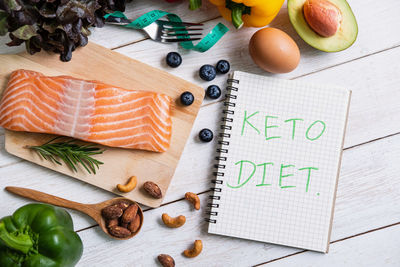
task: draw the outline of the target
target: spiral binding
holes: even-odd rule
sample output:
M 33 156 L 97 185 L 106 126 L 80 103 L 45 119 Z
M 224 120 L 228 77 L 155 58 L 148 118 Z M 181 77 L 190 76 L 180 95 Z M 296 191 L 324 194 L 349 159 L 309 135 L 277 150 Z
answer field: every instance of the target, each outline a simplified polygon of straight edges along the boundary
M 215 209 L 219 208 L 219 204 L 215 202 L 220 200 L 221 196 L 216 193 L 222 193 L 222 188 L 216 186 L 223 184 L 223 180 L 219 179 L 219 177 L 224 177 L 225 173 L 223 171 L 227 166 L 223 163 L 227 161 L 227 157 L 223 154 L 228 154 L 228 150 L 226 147 L 231 143 L 227 140 L 231 137 L 230 131 L 232 130 L 232 126 L 227 124 L 233 123 L 233 118 L 228 115 L 234 115 L 234 110 L 229 109 L 229 107 L 234 107 L 237 105 L 232 101 L 237 99 L 237 95 L 233 94 L 233 93 L 238 91 L 238 87 L 233 86 L 234 83 L 239 84 L 239 80 L 235 79 L 227 79 L 228 85 L 225 89 L 229 92 L 225 96 L 227 100 L 224 102 L 224 106 L 228 107 L 222 111 L 223 114 L 222 123 L 220 127 L 221 131 L 217 137 L 221 138 L 218 142 L 219 146 L 216 150 L 218 156 L 214 158 L 219 162 L 213 166 L 217 170 L 212 174 L 216 177 L 210 181 L 215 185 L 210 189 L 213 191 L 213 195 L 210 195 L 209 198 L 212 201 L 207 205 L 210 209 L 205 213 L 210 216 L 204 220 L 210 223 L 217 223 L 217 219 L 211 218 L 212 217 L 218 216 L 218 212 L 211 209 Z

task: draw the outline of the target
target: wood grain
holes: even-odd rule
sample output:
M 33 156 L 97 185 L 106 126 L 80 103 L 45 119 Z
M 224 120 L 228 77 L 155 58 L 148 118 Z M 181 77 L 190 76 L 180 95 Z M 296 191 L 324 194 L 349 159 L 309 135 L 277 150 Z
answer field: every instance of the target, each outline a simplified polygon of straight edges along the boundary
M 79 233 L 84 240 L 85 246 L 84 258 L 80 266 L 97 265 L 115 266 L 112 261 L 113 255 L 118 255 L 121 263 L 128 265 L 136 260 L 143 262 L 143 266 L 152 265 L 152 252 L 155 257 L 159 253 L 170 253 L 179 258 L 181 248 L 186 248 L 196 238 L 202 239 L 204 243 L 204 257 L 185 263 L 200 266 L 215 266 L 212 261 L 216 258 L 233 266 L 246 266 L 263 262 L 294 253 L 298 250 L 274 245 L 209 235 L 205 233 L 204 210 L 208 194 L 202 194 L 201 199 L 203 208 L 199 212 L 193 211 L 188 201 L 180 201 L 160 208 L 145 212 L 145 223 L 141 233 L 137 237 L 138 241 L 117 242 L 104 238 L 99 230 L 89 229 Z M 397 178 L 400 169 L 400 135 L 388 138 L 344 151 L 343 163 L 339 185 L 332 237 L 332 241 L 398 222 L 400 217 L 398 206 L 400 199 L 400 182 Z M 42 173 L 32 172 L 37 170 L 31 166 L 9 167 L 7 172 L 2 172 L 1 177 L 15 176 L 12 181 L 38 186 L 46 185 L 46 179 L 50 184 L 54 177 L 45 177 L 47 171 L 43 169 Z M 80 200 L 86 197 L 97 198 L 104 197 L 101 193 L 94 191 L 92 187 L 88 186 L 80 188 L 74 183 L 67 183 L 62 187 L 53 186 L 59 184 L 63 177 L 54 180 L 54 185 L 48 189 L 60 191 L 60 196 L 71 195 L 73 190 L 78 191 L 74 193 L 74 200 Z M 180 229 L 164 229 L 158 218 L 165 212 L 175 216 L 182 214 L 187 217 L 187 223 Z M 2 203 L 1 210 L 12 211 L 17 206 L 11 206 L 10 202 L 13 198 L 9 195 L 1 194 L 10 204 Z M 137 258 L 120 252 L 129 247 L 138 247 Z M 74 222 L 82 221 L 82 216 L 74 215 Z M 24 177 L 32 177 L 26 181 Z M 18 169 L 24 170 L 21 174 Z
M 400 4 L 399 0 L 386 0 L 384 5 L 380 5 L 375 8 L 370 8 L 376 5 L 376 1 L 372 0 L 350 0 L 349 2 L 357 18 L 359 29 L 359 35 L 353 46 L 346 50 L 338 53 L 326 53 L 316 50 L 305 43 L 297 34 L 290 23 L 285 5 L 281 10 L 276 18 L 270 25 L 284 31 L 292 37 L 300 48 L 301 58 L 298 68 L 289 73 L 276 75 L 265 72 L 254 64 L 248 52 L 248 44 L 251 37 L 258 28 L 243 28 L 239 31 L 234 29 L 231 25 L 221 18 L 216 19 L 206 22 L 204 28 L 208 31 L 220 21 L 229 27 L 230 31 L 211 49 L 204 53 L 188 51 L 176 46 L 163 45 L 149 40 L 142 41 L 131 45 L 116 49 L 120 53 L 160 68 L 167 68 L 169 72 L 190 81 L 205 87 L 211 84 L 224 85 L 227 77 L 219 74 L 212 83 L 203 81 L 198 77 L 197 70 L 204 64 L 214 64 L 220 59 L 228 59 L 232 70 L 248 71 L 253 73 L 290 79 L 316 72 L 382 51 L 400 45 L 400 36 L 395 29 L 400 29 L 400 19 L 397 14 Z M 169 52 L 176 50 L 182 54 L 183 60 L 182 64 L 179 68 L 173 69 L 167 67 L 162 59 Z M 354 68 L 354 76 L 363 74 Z M 209 104 L 215 101 L 206 100 L 203 104 Z
M 325 256 L 310 252 L 306 252 L 266 264 L 260 265 L 266 267 L 284 267 L 295 266 L 312 267 L 323 266 L 327 267 L 344 266 L 358 266 L 369 267 L 384 266 L 388 267 L 393 266 L 399 266 L 400 258 L 398 251 L 400 244 L 400 225 L 395 226 L 375 231 L 338 242 L 331 245 L 331 252 Z
M 61 166 L 49 161 L 43 160 L 40 156 L 25 148 L 26 145 L 39 145 L 51 139 L 49 135 L 20 132 L 5 131 L 5 148 L 9 153 L 38 164 L 84 181 L 149 206 L 156 207 L 162 203 L 162 199 L 154 199 L 140 189 L 145 181 L 152 181 L 159 185 L 164 197 L 167 190 L 204 96 L 204 90 L 197 86 L 158 69 L 149 66 L 97 45 L 89 43 L 86 48 L 76 51 L 77 58 L 71 62 L 65 63 L 59 61 L 56 55 L 42 53 L 31 56 L 25 53 L 17 55 L 0 55 L 0 61 L 4 64 L 0 72 L 0 84 L 4 89 L 9 74 L 14 70 L 23 68 L 38 71 L 48 75 L 64 74 L 91 80 L 99 80 L 103 82 L 124 88 L 134 88 L 138 90 L 159 92 L 164 93 L 177 100 L 182 92 L 191 91 L 195 97 L 195 101 L 190 107 L 184 107 L 174 102 L 172 108 L 172 134 L 170 147 L 167 152 L 157 153 L 145 151 L 103 147 L 107 150 L 96 158 L 104 163 L 96 174 L 87 174 L 82 167 L 76 172 L 64 165 Z M 124 194 L 115 189 L 117 184 L 124 184 L 129 177 L 134 175 L 138 177 L 137 189 Z
M 249 266 L 265 262 L 301 251 L 297 249 L 265 243 L 207 234 L 207 224 L 204 219 L 208 194 L 201 194 L 201 212 L 192 210 L 191 206 L 187 201 L 183 200 L 155 209 L 144 212 L 145 220 L 142 231 L 134 240 L 130 240 L 125 243 L 115 242 L 102 237 L 97 228 L 92 228 L 79 233 L 85 244 L 85 250 L 82 261 L 77 266 L 86 266 L 90 264 L 97 266 L 113 266 L 112 255 L 118 254 L 120 262 L 127 266 L 152 266 L 156 256 L 161 253 L 169 254 L 174 257 L 177 266 Z M 374 229 L 400 222 L 400 211 L 397 206 L 400 201 L 400 181 L 397 177 L 400 170 L 400 135 L 398 135 L 344 151 L 343 156 L 343 161 L 339 183 L 331 241 L 335 241 Z M 186 215 L 186 224 L 177 230 L 164 227 L 160 221 L 161 213 L 167 213 L 173 216 Z M 181 252 L 196 239 L 201 239 L 203 243 L 203 253 L 194 259 L 187 259 L 181 256 Z M 134 256 L 118 252 L 128 247 L 134 247 L 138 249 Z M 312 251 L 310 254 L 322 255 Z
M 353 93 L 348 133 L 346 137 L 346 146 L 361 145 L 345 152 L 334 220 L 332 241 L 346 237 L 350 241 L 353 235 L 400 221 L 398 173 L 400 142 L 396 136 L 370 143 L 374 139 L 382 138 L 399 132 L 399 79 L 400 39 L 398 32 L 400 25 L 398 13 L 400 2 L 396 0 L 388 0 L 378 4 L 373 0 L 348 0 L 358 20 L 360 30 L 358 41 L 348 50 L 340 53 L 326 54 L 313 49 L 301 41 L 288 22 L 286 10 L 282 9 L 278 17 L 271 25 L 289 33 L 299 45 L 302 55 L 300 66 L 295 72 L 281 76 L 288 78 L 304 76 L 304 80 L 332 83 L 351 87 Z M 134 246 L 140 265 L 155 265 L 157 253 L 169 253 L 177 258 L 197 237 L 203 238 L 205 250 L 199 259 L 186 262 L 188 266 L 219 266 L 223 263 L 233 266 L 247 266 L 277 259 L 298 251 L 288 248 L 229 238 L 219 238 L 205 234 L 202 218 L 203 214 L 191 213 L 183 231 L 175 232 L 167 231 L 156 223 L 163 212 L 170 212 L 172 216 L 189 211 L 187 201 L 179 201 L 164 206 L 160 209 L 144 212 L 148 223 L 153 220 L 153 224 L 146 224 L 140 235 L 141 242 L 117 242 L 104 237 L 97 227 L 79 232 L 85 243 L 85 254 L 80 266 L 124 266 L 131 262 L 126 250 Z M 142 33 L 110 26 L 95 30 L 91 40 L 116 48 L 122 45 L 133 44 L 117 50 L 131 57 L 165 69 L 171 73 L 206 87 L 211 84 L 198 80 L 197 71 L 203 63 L 212 63 L 223 58 L 231 62 L 233 69 L 241 69 L 255 73 L 261 72 L 251 61 L 247 52 L 247 42 L 255 28 L 230 31 L 214 48 L 205 54 L 180 50 L 176 45 L 164 45 L 145 40 Z M 203 192 L 208 189 L 211 170 L 210 166 L 214 152 L 214 144 L 205 145 L 200 143 L 196 137 L 200 129 L 205 127 L 216 129 L 219 118 L 218 105 L 213 101 L 205 100 L 192 131 L 164 202 L 175 201 L 182 198 L 185 191 Z M 21 185 L 38 189 L 81 202 L 99 202 L 115 195 L 103 190 L 26 162 L 18 163 L 19 159 L 0 150 L 0 186 L 11 185 Z M 339 253 L 332 261 L 338 260 L 343 265 L 355 265 L 359 262 L 382 258 L 397 265 L 400 261 L 391 248 L 387 251 L 368 247 L 383 244 L 387 239 L 379 239 L 375 234 L 369 243 L 363 242 L 344 247 L 343 251 L 348 250 L 347 254 Z M 199 21 L 216 15 L 215 8 L 194 12 L 186 10 L 187 2 L 182 1 L 175 10 L 175 4 L 168 4 L 161 0 L 135 0 L 127 11 L 139 15 L 134 9 L 138 6 L 149 9 L 164 9 L 164 4 L 187 20 Z M 26 200 L 1 192 L 0 197 L 0 214 L 10 214 L 16 207 L 26 204 Z M 163 62 L 166 53 L 177 49 L 183 56 L 183 65 L 176 69 L 167 68 Z M 71 210 L 76 230 L 92 225 L 92 220 Z M 298 265 L 295 257 L 304 257 L 301 262 L 314 261 L 314 255 L 310 252 L 305 256 L 295 255 L 290 265 Z M 227 77 L 219 75 L 212 83 L 223 86 Z M 0 45 L 0 53 L 8 53 L 16 51 Z M 208 30 L 220 20 L 227 25 L 225 21 L 217 19 L 207 23 Z M 317 265 L 329 265 L 329 259 L 325 257 Z M 353 264 L 343 264 L 342 258 Z M 336 251 L 333 244 L 330 254 Z M 369 255 L 357 252 L 369 251 Z M 204 203 L 206 194 L 201 197 Z M 2 138 L 0 129 L 0 144 Z M 171 237 L 162 239 L 157 237 Z
M 335 83 L 344 85 L 352 84 L 353 96 L 346 139 L 346 147 L 352 146 L 389 135 L 397 133 L 400 128 L 400 108 L 396 100 L 400 98 L 398 87 L 400 80 L 398 64 L 388 66 L 388 61 L 400 62 L 400 48 L 397 48 L 300 78 L 302 80 Z M 186 191 L 201 192 L 208 190 L 210 186 L 209 181 L 212 177 L 212 165 L 215 152 L 216 139 L 207 145 L 198 140 L 198 131 L 203 128 L 209 128 L 216 132 L 219 124 L 219 116 L 222 103 L 202 107 L 191 132 L 167 194 L 164 203 L 181 199 Z M 15 166 L 0 168 L 1 185 L 18 185 L 34 188 L 70 199 L 85 202 L 98 202 L 114 196 L 88 185 L 71 180 L 56 173 L 40 168 L 28 163 L 19 163 Z M 0 167 L 15 163 L 20 160 L 0 150 Z M 90 226 L 91 222 L 80 216 L 74 216 L 76 229 L 80 229 Z M 12 201 L 12 206 L 17 206 L 23 204 L 22 200 L 11 197 L 8 201 Z M 0 210 L 12 211 L 12 207 L 0 205 Z M 374 127 L 370 127 L 371 123 L 362 123 L 367 121 L 373 122 Z M 361 70 L 356 75 L 355 70 Z M 338 81 L 335 77 L 341 77 Z

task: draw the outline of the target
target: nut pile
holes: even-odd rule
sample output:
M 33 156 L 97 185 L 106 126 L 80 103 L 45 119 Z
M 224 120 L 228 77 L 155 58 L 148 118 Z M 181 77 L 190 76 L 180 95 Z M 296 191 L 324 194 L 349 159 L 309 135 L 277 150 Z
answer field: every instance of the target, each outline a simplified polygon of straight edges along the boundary
M 124 238 L 128 237 L 137 232 L 140 227 L 141 221 L 140 215 L 138 212 L 139 208 L 137 204 L 131 204 L 126 201 L 121 201 L 117 203 L 106 207 L 102 209 L 102 216 L 106 221 L 106 225 L 109 233 L 114 236 L 120 238 Z

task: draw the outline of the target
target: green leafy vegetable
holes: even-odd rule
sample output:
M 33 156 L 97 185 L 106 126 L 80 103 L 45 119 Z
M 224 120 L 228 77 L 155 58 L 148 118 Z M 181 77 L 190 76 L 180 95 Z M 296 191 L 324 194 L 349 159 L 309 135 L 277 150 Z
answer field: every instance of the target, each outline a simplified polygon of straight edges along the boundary
M 59 53 L 61 61 L 69 61 L 72 57 L 72 53 L 76 48 L 87 44 L 90 32 L 89 27 L 104 27 L 104 15 L 113 12 L 117 10 L 124 11 L 127 0 L 20 0 L 0 0 L 0 35 L 5 35 L 8 31 L 11 42 L 8 43 L 9 46 L 17 46 L 26 43 L 27 51 L 31 54 L 44 50 Z
M 36 31 L 36 29 L 34 25 L 25 25 L 12 32 L 13 35 L 18 38 L 22 40 L 28 40 L 34 36 L 38 35 Z
M 8 16 L 6 12 L 0 11 L 0 36 L 4 36 L 8 31 L 7 26 L 7 18 Z
M 28 146 L 28 148 L 34 150 L 41 156 L 45 159 L 56 163 L 62 166 L 61 160 L 70 167 L 73 171 L 77 172 L 77 165 L 82 165 L 86 170 L 89 174 L 92 173 L 96 174 L 96 168 L 99 169 L 99 165 L 103 164 L 103 162 L 97 160 L 90 156 L 104 153 L 104 151 L 99 148 L 92 145 L 82 145 L 74 142 L 76 141 L 74 139 L 62 142 L 53 142 L 58 139 L 63 137 L 57 137 L 39 146 Z

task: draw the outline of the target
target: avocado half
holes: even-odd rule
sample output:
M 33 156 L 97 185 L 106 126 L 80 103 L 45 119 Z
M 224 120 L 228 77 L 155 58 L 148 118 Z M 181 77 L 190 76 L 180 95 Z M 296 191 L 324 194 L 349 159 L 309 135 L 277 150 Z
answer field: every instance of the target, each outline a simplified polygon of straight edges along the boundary
M 308 24 L 303 14 L 303 7 L 306 0 L 288 0 L 288 5 L 287 3 L 289 17 L 292 24 L 296 31 L 303 40 L 311 46 L 319 50 L 327 52 L 336 52 L 344 50 L 351 46 L 356 40 L 358 33 L 358 27 L 356 19 L 349 5 L 346 0 L 328 0 L 339 8 L 342 14 L 342 20 L 340 26 L 335 35 L 328 37 L 323 37 L 316 33 Z

